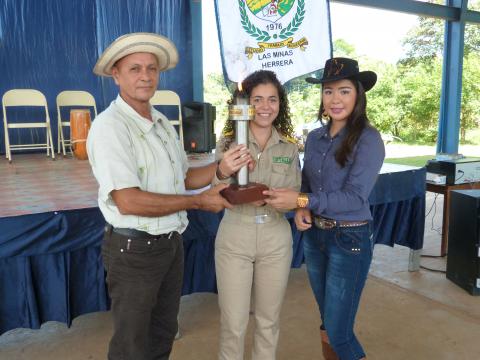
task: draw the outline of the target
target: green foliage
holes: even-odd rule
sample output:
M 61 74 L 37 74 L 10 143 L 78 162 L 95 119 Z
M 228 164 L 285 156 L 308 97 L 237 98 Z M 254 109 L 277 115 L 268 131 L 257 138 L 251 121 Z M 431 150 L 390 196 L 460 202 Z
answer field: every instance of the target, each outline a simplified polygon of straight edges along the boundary
M 292 122 L 295 129 L 297 129 L 297 133 L 300 133 L 299 128 L 300 130 L 303 124 L 316 121 L 318 118 L 318 111 L 320 104 L 320 86 L 308 85 L 303 91 L 297 90 L 289 91 L 288 94 L 291 116 L 292 114 Z
M 420 17 L 418 26 L 410 30 L 403 42 L 406 52 L 406 57 L 402 59 L 402 63 L 415 63 L 428 61 L 442 56 L 443 52 L 445 22 L 441 19 Z M 464 51 L 465 57 L 480 50 L 480 26 L 477 24 L 468 24 L 465 26 L 464 41 Z M 480 10 L 480 0 L 470 0 L 467 8 L 472 9 Z M 445 0 L 434 0 L 428 2 L 445 5 Z
M 355 47 L 351 44 L 350 44 L 343 39 L 338 39 L 334 41 L 333 46 L 333 52 L 335 57 L 340 57 L 357 58 L 356 52 L 355 51 Z
M 438 119 L 440 106 L 439 102 L 441 91 L 441 68 L 442 64 L 438 59 L 430 62 L 416 64 L 410 67 L 400 67 L 400 87 L 398 95 L 398 104 L 402 107 L 404 114 L 401 131 L 399 136 L 408 140 L 420 143 L 425 143 L 434 142 L 436 139 L 438 124 Z
M 471 53 L 464 59 L 464 70 L 462 84 L 462 102 L 461 111 L 460 134 L 461 141 L 466 141 L 466 135 L 468 130 L 475 129 L 480 125 L 480 95 L 480 59 L 478 54 Z
M 218 138 L 220 135 L 226 120 L 228 116 L 228 108 L 227 101 L 231 96 L 231 94 L 227 88 L 224 81 L 223 75 L 218 73 L 212 73 L 207 75 L 204 84 L 204 101 L 210 103 L 216 107 L 216 111 L 215 132 Z
M 386 64 L 380 64 L 371 68 L 377 72 L 379 80 L 375 87 L 368 93 L 367 100 L 367 114 L 371 122 L 380 132 L 400 137 L 400 131 L 403 117 L 402 110 L 398 105 L 396 99 L 397 89 L 400 87 L 398 70 L 395 66 Z
M 443 48 L 444 20 L 435 18 L 419 18 L 419 25 L 409 31 L 402 44 L 406 52 L 406 57 L 400 61 L 405 65 L 412 65 L 422 62 L 428 62 L 438 57 L 442 57 Z

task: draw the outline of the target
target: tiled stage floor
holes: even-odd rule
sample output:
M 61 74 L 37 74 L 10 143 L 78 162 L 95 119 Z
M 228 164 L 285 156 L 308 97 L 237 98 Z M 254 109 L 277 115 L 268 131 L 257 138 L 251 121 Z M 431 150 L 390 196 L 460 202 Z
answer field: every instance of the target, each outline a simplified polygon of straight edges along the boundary
M 59 156 L 54 160 L 47 158 L 45 154 L 16 154 L 11 164 L 6 160 L 0 160 L 0 194 L 1 200 L 0 217 L 15 216 L 61 210 L 68 210 L 93 207 L 97 207 L 97 183 L 91 172 L 89 161 L 78 160 L 70 156 L 65 157 Z
M 43 154 L 15 154 L 10 165 L 6 159 L 0 159 L 0 217 L 14 216 L 55 211 L 97 207 L 97 183 L 92 173 L 88 160 L 78 160 L 69 155 L 65 157 L 59 156 L 54 160 Z M 213 154 L 190 154 L 189 159 L 191 166 L 200 166 L 213 161 Z

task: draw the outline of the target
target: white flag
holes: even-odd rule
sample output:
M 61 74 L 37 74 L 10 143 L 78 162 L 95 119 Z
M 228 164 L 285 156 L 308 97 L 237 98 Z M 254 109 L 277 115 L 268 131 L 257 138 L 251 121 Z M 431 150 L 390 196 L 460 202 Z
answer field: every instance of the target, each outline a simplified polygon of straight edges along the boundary
M 217 25 L 219 30 L 222 59 L 227 76 L 231 81 L 238 82 L 254 71 L 263 69 L 274 71 L 282 83 L 294 78 L 323 68 L 326 60 L 331 57 L 332 51 L 328 0 L 216 0 Z

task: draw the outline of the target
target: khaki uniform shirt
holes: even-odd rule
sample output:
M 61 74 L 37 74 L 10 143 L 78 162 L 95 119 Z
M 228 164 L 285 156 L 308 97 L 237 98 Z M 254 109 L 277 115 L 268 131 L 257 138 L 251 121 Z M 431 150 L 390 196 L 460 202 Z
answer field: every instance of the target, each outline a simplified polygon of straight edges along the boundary
M 261 183 L 271 188 L 291 188 L 296 190 L 300 190 L 301 180 L 301 171 L 297 145 L 289 141 L 279 133 L 276 129 L 272 127 L 272 134 L 267 143 L 263 151 L 261 151 L 259 146 L 253 135 L 249 131 L 249 149 L 252 156 L 257 162 L 253 171 L 249 173 L 249 182 Z M 269 215 L 277 213 L 277 210 L 268 205 L 259 207 L 248 204 L 236 205 L 232 211 L 250 216 Z M 223 157 L 224 140 L 223 136 L 217 144 L 216 153 L 216 159 L 219 160 Z M 215 176 L 213 183 L 225 182 L 235 183 L 236 179 L 234 177 L 224 180 L 220 180 Z
M 163 194 L 185 194 L 185 178 L 188 167 L 187 157 L 180 143 L 175 129 L 165 116 L 152 107 L 151 111 L 153 122 L 141 116 L 122 99 L 119 95 L 106 110 L 97 116 L 90 129 L 87 141 L 87 149 L 92 170 L 99 184 L 98 200 L 100 209 L 105 218 L 113 227 L 137 229 L 155 235 L 166 233 L 173 231 L 183 232 L 188 224 L 186 212 L 182 211 L 160 217 L 145 217 L 121 214 L 110 195 L 111 191 L 135 187 L 148 192 Z

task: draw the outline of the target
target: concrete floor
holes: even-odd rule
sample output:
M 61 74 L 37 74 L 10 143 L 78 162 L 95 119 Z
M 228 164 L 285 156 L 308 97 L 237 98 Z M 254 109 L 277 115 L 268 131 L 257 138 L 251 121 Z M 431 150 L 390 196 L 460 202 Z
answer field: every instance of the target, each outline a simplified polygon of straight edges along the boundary
M 423 269 L 417 272 L 408 272 L 409 249 L 400 246 L 393 248 L 378 245 L 375 249 L 374 259 L 359 311 L 356 324 L 357 334 L 365 348 L 369 359 L 393 360 L 408 359 L 480 360 L 480 297 L 472 296 L 448 280 L 444 273 Z M 0 360 L 66 360 L 105 359 L 107 347 L 112 328 L 110 312 L 83 315 L 75 319 L 71 328 L 59 323 L 51 322 L 44 324 L 40 330 L 15 329 L 0 336 Z M 278 360 L 301 360 L 322 359 L 318 333 L 318 311 L 308 283 L 305 269 L 292 269 L 282 313 Z M 180 316 L 181 338 L 175 342 L 171 360 L 200 360 L 215 359 L 218 342 L 219 313 L 216 294 L 199 293 L 183 297 Z M 426 220 L 425 243 L 423 253 L 429 255 L 438 255 L 440 251 L 440 240 L 442 197 L 427 193 L 427 212 L 433 206 Z M 446 258 L 424 258 L 420 261 L 423 267 L 444 271 L 446 266 Z M 246 346 L 248 355 L 252 340 L 252 330 L 250 326 Z

